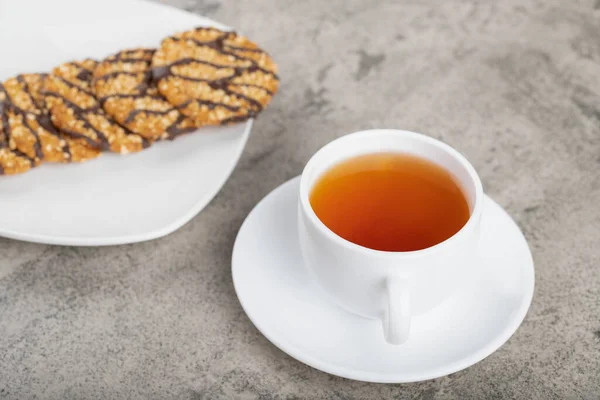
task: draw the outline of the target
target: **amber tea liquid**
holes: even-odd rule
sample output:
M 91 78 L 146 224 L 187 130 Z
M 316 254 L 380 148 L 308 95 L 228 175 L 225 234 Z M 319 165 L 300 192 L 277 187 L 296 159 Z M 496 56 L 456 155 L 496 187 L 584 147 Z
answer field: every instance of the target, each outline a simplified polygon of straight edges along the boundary
M 310 203 L 318 218 L 332 231 L 346 240 L 368 248 L 385 251 L 411 251 L 425 249 L 446 240 L 460 230 L 469 219 L 470 213 L 467 201 L 455 178 L 445 169 L 430 161 L 414 155 L 402 153 L 372 153 L 348 159 L 332 167 L 317 180 L 310 194 Z

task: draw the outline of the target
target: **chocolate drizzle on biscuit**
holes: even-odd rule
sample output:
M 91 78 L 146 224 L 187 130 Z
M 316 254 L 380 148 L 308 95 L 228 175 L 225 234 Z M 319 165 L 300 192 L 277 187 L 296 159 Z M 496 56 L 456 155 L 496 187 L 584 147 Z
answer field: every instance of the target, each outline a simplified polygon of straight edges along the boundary
M 63 156 L 52 161 L 70 161 L 71 157 L 71 150 L 69 144 L 56 129 L 52 123 L 43 103 L 44 94 L 42 89 L 49 74 L 42 74 L 20 75 L 14 78 L 19 83 L 21 90 L 31 101 L 31 107 L 24 109 L 16 105 L 5 91 L 8 101 L 8 110 L 16 117 L 21 118 L 23 127 L 26 128 L 35 139 L 34 149 L 35 155 L 35 160 L 42 160 L 48 158 L 45 153 L 47 151 L 55 151 L 42 148 L 43 143 L 37 130 L 41 128 L 47 134 L 56 138 L 60 148 L 54 148 Z M 39 86 L 35 92 L 29 82 L 39 78 Z M 12 135 L 12 127 L 9 120 L 8 129 Z M 38 126 L 32 126 L 34 120 Z
M 85 88 L 81 85 L 76 84 L 70 81 L 59 75 L 53 74 L 51 77 L 60 81 L 64 84 L 69 87 L 77 90 L 85 94 L 93 99 L 95 99 L 94 93 L 91 91 Z
M 24 75 L 20 74 L 14 78 L 19 82 L 23 89 L 23 92 L 27 95 L 31 102 L 34 108 L 29 110 L 24 110 L 26 111 L 38 114 L 42 112 L 43 108 L 39 98 L 37 98 L 34 96 L 32 88 L 27 80 Z M 47 76 L 47 73 L 41 73 L 33 75 L 40 79 L 40 85 Z
M 58 94 L 54 92 L 46 92 L 46 96 L 60 98 L 61 102 L 67 107 L 71 109 L 75 118 L 81 122 L 85 128 L 93 132 L 96 136 L 96 140 L 90 136 L 80 133 L 74 131 L 64 127 L 59 128 L 61 131 L 74 138 L 84 139 L 90 146 L 98 148 L 102 150 L 107 150 L 109 147 L 109 143 L 105 134 L 97 129 L 87 121 L 86 114 L 95 112 L 97 109 L 86 110 L 82 109 L 73 103 Z
M 91 80 L 92 74 L 91 72 L 85 69 L 83 69 L 76 75 L 76 79 L 77 79 L 81 81 L 87 81 Z
M 55 74 L 51 74 L 49 79 L 53 79 L 86 96 L 91 100 L 92 105 L 87 105 L 78 104 L 70 100 L 58 90 L 46 90 L 45 93 L 48 99 L 53 97 L 57 99 L 66 107 L 70 110 L 74 119 L 79 122 L 86 131 L 93 134 L 94 138 L 88 134 L 75 131 L 66 126 L 61 126 L 61 131 L 74 138 L 82 139 L 91 146 L 103 150 L 107 150 L 111 149 L 108 134 L 97 128 L 92 122 L 92 117 L 97 116 L 102 118 L 109 124 L 118 124 L 107 116 L 101 108 L 101 104 L 91 90 L 87 89 L 92 82 L 93 75 L 91 70 L 87 69 L 83 63 L 86 61 L 90 62 L 93 60 L 87 60 L 80 62 L 72 62 L 65 65 L 81 70 L 75 76 L 78 82 L 72 82 L 59 75 L 61 69 L 55 69 Z M 142 149 L 150 146 L 146 139 L 139 137 Z M 118 126 L 125 134 L 130 135 L 134 134 L 124 127 Z
M 22 152 L 17 149 L 11 149 L 9 142 L 9 124 L 5 106 L 7 99 L 7 94 L 2 84 L 0 82 L 0 94 L 4 94 L 0 99 L 0 152 L 5 152 L 11 153 L 18 158 L 22 158 L 28 161 L 30 168 L 35 166 L 35 162 L 33 158 Z M 0 175 L 5 175 L 7 172 L 1 162 L 0 165 Z
M 84 139 L 90 146 L 99 148 L 104 150 L 108 149 L 108 140 L 105 135 L 90 124 L 86 118 L 86 113 L 93 113 L 99 111 L 99 105 L 97 104 L 88 108 L 84 108 L 66 98 L 67 97 L 58 92 L 45 89 L 44 94 L 47 99 L 55 98 L 59 100 L 63 105 L 71 110 L 76 120 L 80 121 L 83 124 L 84 128 L 93 132 L 96 138 L 92 138 L 85 134 L 79 133 L 59 125 L 61 131 L 72 137 Z M 92 97 L 95 104 L 96 102 L 93 95 L 83 88 L 57 75 L 52 75 L 47 79 L 55 79 L 69 87 Z
M 137 109 L 131 110 L 128 114 L 122 121 L 118 121 L 122 127 L 129 129 L 130 124 L 134 122 L 139 115 L 169 115 L 170 113 L 177 112 L 177 119 L 168 126 L 165 130 L 168 139 L 172 139 L 179 135 L 195 130 L 195 127 L 184 128 L 180 128 L 180 125 L 185 118 L 177 109 L 168 103 L 165 98 L 155 93 L 156 91 L 150 64 L 155 50 L 152 49 L 125 50 L 107 58 L 103 63 L 104 65 L 131 64 L 142 64 L 146 69 L 142 71 L 124 71 L 118 70 L 105 73 L 99 76 L 94 77 L 92 84 L 95 88 L 98 82 L 106 82 L 112 79 L 117 79 L 121 76 L 131 76 L 138 77 L 139 81 L 138 85 L 134 88 L 132 93 L 119 93 L 104 95 L 101 93 L 96 93 L 99 102 L 103 105 L 109 100 L 116 99 L 131 99 L 134 101 L 144 99 L 156 102 L 163 106 L 167 106 L 166 110 Z
M 131 76 L 137 77 L 141 75 L 144 81 L 149 81 L 151 78 L 151 71 L 114 71 L 105 74 L 95 79 L 94 78 L 94 82 L 103 81 L 107 81 L 122 75 Z
M 226 32 L 222 37 L 206 42 L 191 38 L 174 37 L 170 37 L 166 40 L 190 42 L 201 47 L 203 46 L 211 48 L 224 55 L 230 56 L 238 60 L 247 61 L 252 64 L 248 67 L 255 71 L 259 70 L 267 74 L 272 75 L 274 79 L 279 79 L 278 75 L 271 71 L 259 66 L 257 62 L 254 59 L 237 54 L 235 51 L 246 51 L 239 47 L 232 48 L 224 41 L 231 35 L 235 35 L 235 32 Z M 237 68 L 232 66 L 207 63 L 210 65 L 220 68 Z M 242 72 L 247 68 L 241 67 L 237 67 L 242 69 Z M 201 60 L 193 60 L 196 61 L 206 63 Z M 254 52 L 263 52 L 259 50 Z M 257 50 L 259 49 L 248 49 L 251 50 Z
M 158 82 L 160 80 L 172 76 L 188 81 L 201 82 L 205 82 L 214 89 L 228 91 L 227 86 L 242 86 L 258 88 L 264 91 L 271 96 L 275 94 L 270 90 L 260 85 L 245 83 L 234 83 L 230 81 L 236 77 L 240 77 L 245 73 L 252 73 L 258 71 L 265 72 L 266 70 L 255 65 L 251 65 L 246 67 L 232 66 L 226 66 L 202 60 L 190 58 L 183 58 L 172 63 L 167 66 L 155 67 L 152 72 L 154 80 Z M 234 71 L 232 75 L 222 78 L 212 80 L 210 79 L 189 77 L 171 72 L 171 68 L 176 66 L 193 64 L 194 63 L 207 65 L 217 69 L 230 69 Z M 275 74 L 271 72 L 266 73 L 278 79 Z M 240 93 L 231 92 L 236 95 Z
M 107 58 L 107 60 L 117 60 L 122 62 L 145 61 L 150 62 L 156 50 L 152 49 L 141 48 L 139 49 L 129 49 L 123 50 Z M 139 53 L 141 53 L 141 56 L 134 56 Z
M 125 124 L 128 124 L 134 121 L 138 115 L 142 114 L 151 115 L 166 115 L 173 112 L 173 108 L 168 110 L 162 110 L 164 111 L 156 110 L 134 110 L 129 113 L 127 117 L 124 121 Z
M 141 94 L 147 87 L 147 83 L 151 81 L 151 72 L 149 68 L 150 63 L 155 50 L 153 49 L 128 49 L 115 54 L 107 58 L 103 63 L 112 64 L 116 64 L 120 63 L 125 64 L 142 64 L 143 70 L 139 71 L 132 71 L 118 70 L 106 73 L 98 77 L 92 78 L 92 87 L 99 81 L 107 81 L 122 75 L 135 76 L 142 74 L 142 83 L 145 85 L 138 90 Z M 137 57 L 134 55 L 139 54 Z
M 166 130 L 168 134 L 167 139 L 172 140 L 181 135 L 187 133 L 194 131 L 197 127 L 191 127 L 181 128 L 179 124 L 182 124 L 186 118 L 183 114 L 179 114 L 178 119 Z
M 3 84 L 0 89 L 3 99 L 0 99 L 3 104 L 3 124 L 8 143 L 12 150 L 17 150 L 25 154 L 21 149 L 13 148 L 15 146 L 11 144 L 11 139 L 13 135 L 13 126 L 8 114 L 21 119 L 22 125 L 34 137 L 33 150 L 35 157 L 27 156 L 28 158 L 34 160 L 42 160 L 44 156 L 41 145 L 40 138 L 36 129 L 32 128 L 29 122 L 29 117 L 39 120 L 39 115 L 42 111 L 36 108 L 26 110 L 16 105 Z M 22 75 L 13 78 L 18 82 L 22 92 L 31 100 L 32 107 L 35 107 L 34 97 L 30 90 L 29 86 Z
M 162 96 L 149 94 L 122 94 L 111 94 L 101 97 L 97 97 L 98 103 L 104 104 L 107 100 L 112 99 L 137 99 L 146 98 L 158 101 L 166 101 Z
M 77 116 L 83 116 L 84 113 L 89 112 L 94 112 L 100 110 L 100 105 L 96 104 L 92 107 L 84 108 L 75 103 L 68 99 L 64 96 L 57 92 L 56 91 L 44 90 L 43 94 L 46 96 L 49 96 L 58 98 L 68 107 L 72 109 Z M 94 98 L 94 104 L 96 102 Z M 54 76 L 51 77 L 54 78 Z
M 222 55 L 246 62 L 247 66 L 231 65 L 225 65 L 198 58 L 187 57 L 178 59 L 166 65 L 154 67 L 152 71 L 154 80 L 158 82 L 164 79 L 174 78 L 192 82 L 200 82 L 204 83 L 214 90 L 221 91 L 227 95 L 245 101 L 249 106 L 248 110 L 238 105 L 230 105 L 206 99 L 191 99 L 181 103 L 177 107 L 183 110 L 192 103 L 196 103 L 211 110 L 217 107 L 222 107 L 233 112 L 247 111 L 242 115 L 236 115 L 220 120 L 221 124 L 241 122 L 254 117 L 261 112 L 264 107 L 260 102 L 249 96 L 232 89 L 236 87 L 246 87 L 258 89 L 264 91 L 267 95 L 272 97 L 274 93 L 270 89 L 257 84 L 241 82 L 232 82 L 237 78 L 259 71 L 270 76 L 275 80 L 280 80 L 276 73 L 263 67 L 253 58 L 244 56 L 240 52 L 264 53 L 260 48 L 247 48 L 236 46 L 226 41 L 233 41 L 238 35 L 234 32 L 223 32 L 213 28 L 196 28 L 195 32 L 203 31 L 217 33 L 217 37 L 204 41 L 189 37 L 184 34 L 167 38 L 165 42 L 169 41 L 190 43 L 199 47 L 207 47 Z M 193 64 L 203 64 L 218 70 L 227 69 L 233 72 L 226 77 L 215 79 L 191 77 L 174 72 L 174 68 L 178 66 L 190 65 Z

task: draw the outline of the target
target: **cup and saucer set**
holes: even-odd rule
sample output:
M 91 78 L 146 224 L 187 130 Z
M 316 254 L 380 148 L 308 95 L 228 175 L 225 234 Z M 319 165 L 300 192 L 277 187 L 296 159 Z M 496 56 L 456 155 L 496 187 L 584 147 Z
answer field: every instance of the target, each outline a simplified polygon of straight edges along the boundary
M 400 383 L 427 380 L 450 374 L 475 364 L 491 354 L 507 341 L 523 321 L 531 302 L 534 288 L 534 267 L 529 247 L 520 229 L 502 207 L 484 194 L 480 179 L 472 165 L 458 152 L 446 144 L 424 135 L 401 130 L 369 130 L 344 136 L 330 143 L 313 155 L 301 175 L 285 183 L 270 193 L 250 212 L 239 232 L 233 249 L 232 272 L 235 289 L 241 305 L 251 321 L 266 338 L 287 354 L 316 369 L 345 378 L 369 382 Z M 311 207 L 310 193 L 318 179 L 333 166 L 352 157 L 379 152 L 406 153 L 426 159 L 447 170 L 457 181 L 465 195 L 470 215 L 462 228 L 449 238 L 433 246 L 415 251 L 381 251 L 361 246 L 340 237 L 322 222 Z

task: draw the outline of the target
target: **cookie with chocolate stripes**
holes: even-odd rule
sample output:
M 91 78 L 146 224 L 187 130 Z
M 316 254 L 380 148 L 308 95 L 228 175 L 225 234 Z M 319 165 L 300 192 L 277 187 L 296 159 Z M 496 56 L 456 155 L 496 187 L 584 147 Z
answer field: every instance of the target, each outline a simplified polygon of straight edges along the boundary
M 4 102 L 0 100 L 0 175 L 11 175 L 26 172 L 35 165 L 34 160 L 30 158 L 25 154 L 17 150 L 10 150 L 8 135 L 4 128 L 7 126 L 7 119 L 4 106 Z
M 57 67 L 49 74 L 44 83 L 44 98 L 46 107 L 49 111 L 52 122 L 60 131 L 71 137 L 85 141 L 89 145 L 95 148 L 123 154 L 139 151 L 149 146 L 149 142 L 139 135 L 129 132 L 118 124 L 104 112 L 91 90 L 91 84 L 93 71 L 97 65 L 96 61 L 88 59 L 82 61 L 66 63 Z
M 228 124 L 243 121 L 256 116 L 269 102 L 278 89 L 279 83 L 276 65 L 267 53 L 245 37 L 232 32 L 226 32 L 213 28 L 201 27 L 164 39 L 152 59 L 153 75 L 161 94 L 183 114 L 192 119 L 198 125 L 209 125 Z
M 182 114 L 159 94 L 152 80 L 151 71 L 151 61 L 154 49 L 131 49 L 122 51 L 102 61 L 94 70 L 92 84 L 94 92 L 101 103 L 105 112 L 111 116 L 121 125 L 149 140 L 166 139 L 171 139 L 183 133 L 193 131 L 196 127 L 191 121 L 186 119 Z
M 83 161 L 99 156 L 98 151 L 63 135 L 54 128 L 45 109 L 41 107 L 43 95 L 41 89 L 47 76 L 46 74 L 24 74 L 6 80 L 0 88 L 0 101 L 4 101 L 5 131 L 10 149 L 17 150 L 31 158 L 36 165 L 43 160 L 47 162 L 60 162 Z

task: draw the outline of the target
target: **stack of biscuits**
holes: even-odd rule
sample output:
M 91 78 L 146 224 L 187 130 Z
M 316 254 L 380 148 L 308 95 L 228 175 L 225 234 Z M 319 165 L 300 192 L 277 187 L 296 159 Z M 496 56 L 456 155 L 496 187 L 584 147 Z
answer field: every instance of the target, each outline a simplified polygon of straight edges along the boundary
M 130 49 L 121 51 L 99 62 L 91 59 L 81 60 L 60 65 L 47 74 L 22 74 L 0 83 L 0 175 L 10 175 L 25 172 L 43 162 L 67 163 L 84 161 L 98 157 L 104 151 L 125 154 L 140 151 L 161 140 L 171 140 L 182 134 L 194 131 L 203 126 L 226 125 L 245 121 L 258 115 L 271 100 L 279 86 L 277 67 L 269 55 L 245 37 L 213 28 L 201 27 L 165 38 L 158 49 Z

